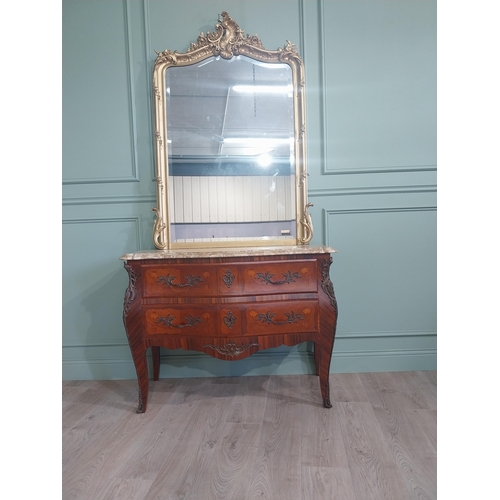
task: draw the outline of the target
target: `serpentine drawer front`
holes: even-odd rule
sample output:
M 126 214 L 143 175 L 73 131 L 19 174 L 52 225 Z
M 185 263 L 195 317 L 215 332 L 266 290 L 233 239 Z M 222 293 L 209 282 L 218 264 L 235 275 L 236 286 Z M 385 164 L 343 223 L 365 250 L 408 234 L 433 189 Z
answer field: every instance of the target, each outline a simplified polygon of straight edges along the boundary
M 334 250 L 327 247 L 285 247 L 199 251 L 180 250 L 144 252 L 122 256 L 129 275 L 129 285 L 125 293 L 123 318 L 139 382 L 139 412 L 146 411 L 149 386 L 146 352 L 151 346 L 153 354 L 153 379 L 159 378 L 159 348 L 197 350 L 221 359 L 232 361 L 242 359 L 260 350 L 283 345 L 291 346 L 306 341 L 314 341 L 314 358 L 324 406 L 330 407 L 328 378 L 336 328 L 337 306 L 329 271 L 332 260 L 330 255 Z
M 307 260 L 284 263 L 278 263 L 271 261 L 248 266 L 240 264 L 216 266 L 204 265 L 182 264 L 167 266 L 149 266 L 145 271 L 145 296 L 152 297 L 203 297 L 252 294 L 268 294 L 317 291 L 316 268 L 316 260 Z
M 281 302 L 273 302 L 234 304 L 230 308 L 219 305 L 209 308 L 205 305 L 187 305 L 183 304 L 169 307 L 148 307 L 145 311 L 145 335 L 161 335 L 202 336 L 219 334 L 230 335 L 272 335 L 276 333 L 285 333 L 300 332 L 319 333 L 319 305 L 317 300 L 296 300 L 285 303 Z

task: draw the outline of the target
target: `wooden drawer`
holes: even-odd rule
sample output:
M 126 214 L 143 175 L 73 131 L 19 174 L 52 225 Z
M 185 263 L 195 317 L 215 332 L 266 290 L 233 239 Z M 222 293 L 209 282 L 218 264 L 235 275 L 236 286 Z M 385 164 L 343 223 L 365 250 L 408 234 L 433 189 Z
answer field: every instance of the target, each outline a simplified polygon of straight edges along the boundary
M 217 283 L 221 295 L 254 295 L 317 292 L 317 272 L 315 260 L 291 260 L 289 261 L 279 261 L 257 262 L 243 265 L 237 264 L 228 264 L 218 269 Z
M 212 336 L 261 335 L 286 334 L 304 332 L 314 333 L 319 331 L 319 305 L 317 300 L 305 300 L 303 301 L 288 301 L 284 303 L 277 301 L 253 303 L 203 305 L 194 305 L 180 304 L 176 306 L 147 308 L 145 312 L 146 334 L 152 335 Z
M 187 264 L 176 264 L 161 266 L 144 266 L 144 296 L 172 298 L 255 295 L 317 292 L 317 277 L 316 260 L 304 260 L 276 261 L 257 262 L 250 264 L 230 263 L 222 265 L 218 264 L 193 265 Z
M 304 332 L 308 332 L 312 333 L 319 332 L 319 305 L 317 301 L 313 300 L 306 300 L 302 301 L 270 302 L 247 304 L 245 308 L 245 318 L 246 322 L 245 335 L 262 335 L 285 334 Z
M 207 307 L 185 306 L 182 305 L 178 307 L 166 307 L 145 309 L 146 335 L 157 335 L 166 334 L 181 335 L 189 337 L 191 335 L 214 335 L 217 329 L 217 313 L 215 309 Z
M 145 267 L 144 280 L 144 296 L 149 297 L 199 297 L 216 295 L 216 268 L 209 265 L 198 265 L 180 264 L 157 267 L 158 266 Z
M 250 264 L 245 265 L 242 270 L 243 284 L 243 292 L 246 294 L 279 294 L 290 293 L 313 292 L 317 292 L 317 285 L 316 262 L 313 260 L 293 260 L 286 262 L 269 262 Z

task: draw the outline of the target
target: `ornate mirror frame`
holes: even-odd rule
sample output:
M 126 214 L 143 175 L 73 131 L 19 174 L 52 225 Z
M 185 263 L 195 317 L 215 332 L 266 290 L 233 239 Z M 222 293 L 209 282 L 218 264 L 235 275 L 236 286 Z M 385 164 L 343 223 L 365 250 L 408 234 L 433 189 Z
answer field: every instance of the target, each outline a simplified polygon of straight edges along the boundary
M 161 250 L 174 248 L 213 247 L 233 247 L 239 245 L 235 241 L 211 242 L 201 245 L 190 243 L 177 243 L 171 241 L 168 195 L 169 191 L 167 130 L 166 109 L 166 70 L 173 66 L 189 66 L 215 56 L 228 60 L 239 55 L 246 56 L 257 61 L 268 63 L 284 63 L 290 66 L 292 73 L 293 90 L 295 174 L 296 237 L 288 240 L 286 244 L 299 245 L 309 244 L 313 236 L 313 227 L 308 209 L 311 205 L 307 199 L 307 179 L 306 156 L 304 66 L 296 46 L 288 41 L 283 48 L 275 50 L 266 50 L 257 36 L 243 35 L 243 31 L 233 19 L 226 12 L 222 12 L 214 31 L 200 34 L 196 43 L 192 43 L 186 53 L 168 50 L 158 53 L 153 70 L 153 92 L 155 115 L 154 125 L 156 162 L 156 177 L 157 207 L 151 209 L 156 215 L 153 231 L 153 240 L 156 247 Z M 244 246 L 274 246 L 284 244 L 278 240 L 264 241 L 258 239 L 244 242 Z

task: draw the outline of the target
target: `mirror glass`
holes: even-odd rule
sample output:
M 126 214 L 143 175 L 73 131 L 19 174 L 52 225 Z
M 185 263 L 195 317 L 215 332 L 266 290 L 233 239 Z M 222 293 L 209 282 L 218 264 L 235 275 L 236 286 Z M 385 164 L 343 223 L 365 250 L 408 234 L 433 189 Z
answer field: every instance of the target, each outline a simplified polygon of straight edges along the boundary
M 296 47 L 289 42 L 276 50 L 266 50 L 257 36 L 247 36 L 226 12 L 222 12 L 213 32 L 202 33 L 186 52 L 165 50 L 158 54 L 153 71 L 153 92 L 155 111 L 155 143 L 157 203 L 153 235 L 155 246 L 160 249 L 214 247 L 295 245 L 309 243 L 313 234 L 311 218 L 308 212 L 305 136 L 304 68 Z
M 166 114 L 168 145 L 169 204 L 171 241 L 175 243 L 241 241 L 259 239 L 264 241 L 269 239 L 294 240 L 296 236 L 296 221 L 293 97 L 292 71 L 288 64 L 270 64 L 239 55 L 227 60 L 214 56 L 194 65 L 180 67 L 172 66 L 166 72 Z

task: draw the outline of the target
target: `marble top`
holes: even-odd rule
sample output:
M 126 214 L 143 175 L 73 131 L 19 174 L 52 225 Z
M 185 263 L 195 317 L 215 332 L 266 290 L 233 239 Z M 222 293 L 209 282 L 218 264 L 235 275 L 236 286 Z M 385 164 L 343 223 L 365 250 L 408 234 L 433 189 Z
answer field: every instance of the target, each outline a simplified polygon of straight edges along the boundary
M 208 258 L 231 257 L 261 256 L 270 255 L 318 254 L 327 253 L 336 253 L 337 251 L 331 247 L 321 246 L 298 245 L 296 246 L 251 247 L 219 248 L 185 249 L 157 250 L 141 251 L 134 253 L 124 255 L 119 259 L 127 261 L 132 260 L 166 259 L 173 258 Z

